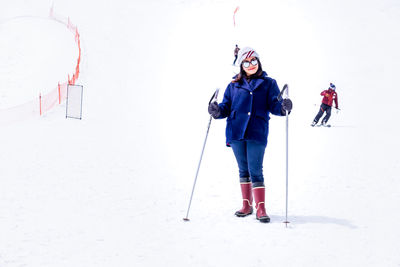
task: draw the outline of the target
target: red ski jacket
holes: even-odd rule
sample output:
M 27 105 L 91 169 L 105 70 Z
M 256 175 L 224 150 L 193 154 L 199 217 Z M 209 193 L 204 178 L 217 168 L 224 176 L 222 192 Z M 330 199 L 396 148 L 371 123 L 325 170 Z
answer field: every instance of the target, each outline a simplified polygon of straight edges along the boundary
M 335 107 L 338 108 L 338 99 L 337 94 L 334 90 L 330 89 L 329 89 L 321 92 L 321 96 L 323 96 L 322 103 L 323 103 L 329 106 L 332 106 L 333 101 L 335 101 Z

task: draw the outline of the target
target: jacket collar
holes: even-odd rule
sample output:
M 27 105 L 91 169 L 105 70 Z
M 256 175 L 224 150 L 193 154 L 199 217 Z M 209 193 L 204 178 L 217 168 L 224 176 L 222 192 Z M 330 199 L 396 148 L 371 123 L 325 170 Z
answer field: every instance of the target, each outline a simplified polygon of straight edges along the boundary
M 249 91 L 253 91 L 257 89 L 262 82 L 264 82 L 264 81 L 267 76 L 266 72 L 264 70 L 261 76 L 261 77 L 251 79 L 249 82 L 244 78 L 238 83 L 238 87 Z

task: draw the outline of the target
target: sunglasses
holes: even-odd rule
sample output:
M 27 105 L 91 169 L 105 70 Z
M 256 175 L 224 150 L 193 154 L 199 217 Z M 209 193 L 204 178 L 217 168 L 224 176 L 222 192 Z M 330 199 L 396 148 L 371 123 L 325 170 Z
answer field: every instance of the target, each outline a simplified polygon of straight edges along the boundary
M 249 62 L 250 61 L 243 61 L 243 67 L 248 68 L 250 65 L 251 62 L 251 65 L 256 66 L 258 63 L 257 59 L 253 59 Z

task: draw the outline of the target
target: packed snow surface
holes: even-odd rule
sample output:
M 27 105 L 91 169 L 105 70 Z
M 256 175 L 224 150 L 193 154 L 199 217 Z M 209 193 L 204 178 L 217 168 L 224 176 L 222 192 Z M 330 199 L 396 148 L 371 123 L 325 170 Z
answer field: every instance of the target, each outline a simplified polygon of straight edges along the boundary
M 399 239 L 400 173 L 398 112 L 398 75 L 400 67 L 400 2 L 393 0 L 284 1 L 140 0 L 91 1 L 65 0 L 6 0 L 0 11 L 0 111 L 33 99 L 66 78 L 74 69 L 77 53 L 73 35 L 62 25 L 48 19 L 50 7 L 57 13 L 70 18 L 80 31 L 82 52 L 81 74 L 77 83 L 84 85 L 83 120 L 65 119 L 65 102 L 41 117 L 1 124 L 0 147 L 0 267 L 182 266 L 400 266 Z M 242 206 L 237 166 L 231 149 L 225 146 L 225 120 L 212 121 L 189 215 L 190 222 L 184 221 L 209 118 L 206 105 L 215 89 L 221 88 L 221 96 L 237 68 L 232 66 L 234 45 L 254 47 L 260 55 L 263 68 L 282 87 L 287 82 L 294 107 L 289 119 L 289 178 L 288 227 L 285 226 L 285 117 L 271 117 L 269 141 L 264 160 L 267 211 L 272 223 L 262 224 L 253 216 L 238 219 L 233 213 Z M 330 81 L 336 84 L 341 111 L 332 113 L 330 128 L 309 127 L 321 103 L 320 91 L 328 88 Z M 233 27 L 233 12 L 237 6 L 236 23 Z

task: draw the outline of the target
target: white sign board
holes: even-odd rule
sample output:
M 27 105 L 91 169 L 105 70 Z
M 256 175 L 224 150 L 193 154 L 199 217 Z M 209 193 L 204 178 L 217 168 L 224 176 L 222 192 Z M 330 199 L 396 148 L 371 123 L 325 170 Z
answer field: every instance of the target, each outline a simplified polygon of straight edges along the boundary
M 66 118 L 69 118 L 82 119 L 82 106 L 83 90 L 83 86 L 81 85 L 75 85 L 69 84 L 67 87 L 67 91 L 66 110 Z

